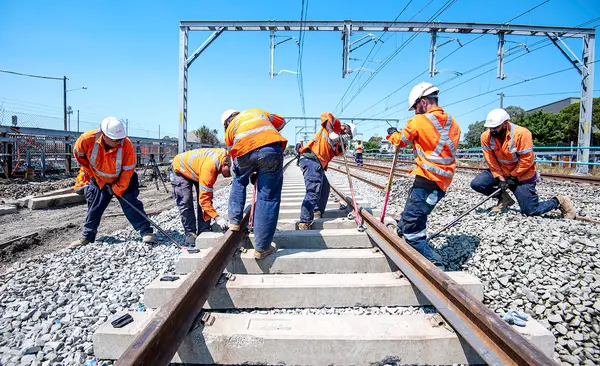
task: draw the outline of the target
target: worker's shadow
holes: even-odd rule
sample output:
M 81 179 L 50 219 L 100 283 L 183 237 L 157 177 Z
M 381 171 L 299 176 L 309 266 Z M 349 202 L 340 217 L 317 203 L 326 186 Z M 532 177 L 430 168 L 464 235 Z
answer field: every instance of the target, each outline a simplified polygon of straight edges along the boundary
M 443 235 L 443 234 L 438 237 L 437 241 L 441 241 L 441 245 L 436 245 L 433 249 L 436 253 L 440 255 L 443 263 L 446 267 L 446 271 L 460 271 L 462 265 L 472 258 L 480 243 L 481 239 L 477 236 L 465 234 L 453 234 Z

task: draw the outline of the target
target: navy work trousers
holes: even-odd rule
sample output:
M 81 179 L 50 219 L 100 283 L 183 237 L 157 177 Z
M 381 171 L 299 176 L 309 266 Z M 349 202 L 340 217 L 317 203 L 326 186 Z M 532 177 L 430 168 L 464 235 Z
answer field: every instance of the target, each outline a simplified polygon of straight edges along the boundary
M 194 209 L 195 204 L 193 192 L 195 188 L 196 197 L 199 197 L 199 183 L 178 173 L 174 173 L 175 179 L 171 182 L 173 190 L 173 197 L 176 201 L 180 213 L 182 225 L 183 225 L 186 236 L 189 234 L 198 234 L 203 232 L 210 231 L 210 220 L 204 221 L 203 212 L 200 204 L 197 204 L 197 214 L 195 214 Z
M 398 234 L 404 237 L 407 243 L 419 252 L 427 259 L 436 264 L 431 248 L 426 240 L 427 236 L 426 227 L 428 216 L 439 201 L 445 196 L 445 192 L 440 189 L 422 187 L 413 185 L 409 193 L 401 219 L 398 223 Z M 430 203 L 426 202 L 429 198 Z M 436 196 L 437 191 L 437 198 L 433 198 Z
M 364 165 L 363 164 L 363 154 L 361 153 L 356 153 L 355 160 L 356 164 L 360 166 Z
M 269 249 L 276 229 L 279 213 L 283 180 L 283 152 L 281 143 L 277 142 L 260 147 L 236 158 L 233 164 L 233 171 L 235 175 L 232 184 L 228 209 L 229 223 L 239 225 L 242 219 L 246 197 L 246 188 L 249 183 L 250 174 L 257 171 L 257 198 L 254 211 L 254 220 L 253 227 L 255 239 L 254 245 L 256 250 L 263 251 Z
M 101 190 L 93 178 L 85 191 L 85 196 L 88 206 L 88 211 L 83 230 L 83 238 L 93 242 L 95 241 L 97 230 L 100 224 L 101 218 L 105 210 L 113 197 L 109 193 L 106 185 Z M 128 187 L 123 194 L 118 200 L 126 217 L 135 230 L 139 231 L 142 236 L 153 232 L 151 225 L 147 220 L 136 212 L 126 203 L 122 201 L 123 198 L 143 212 L 144 208 L 142 202 L 138 199 L 139 193 L 139 183 L 137 173 L 133 173 Z
M 322 214 L 324 214 L 328 200 L 330 189 L 330 185 L 320 162 L 313 159 L 305 158 L 300 159 L 300 166 L 303 173 L 306 191 L 306 194 L 301 207 L 300 222 L 305 223 L 309 223 L 313 221 L 314 211 L 318 211 Z
M 541 202 L 539 201 L 539 197 L 536 191 L 536 178 L 532 179 L 518 183 L 520 184 L 515 189 L 511 189 L 517 199 L 520 207 L 521 213 L 527 216 L 534 216 L 541 215 L 557 208 L 559 204 L 556 198 Z M 492 173 L 488 169 L 478 175 L 472 180 L 471 185 L 472 189 L 487 196 L 493 193 L 497 188 L 499 183 L 497 179 L 493 177 Z

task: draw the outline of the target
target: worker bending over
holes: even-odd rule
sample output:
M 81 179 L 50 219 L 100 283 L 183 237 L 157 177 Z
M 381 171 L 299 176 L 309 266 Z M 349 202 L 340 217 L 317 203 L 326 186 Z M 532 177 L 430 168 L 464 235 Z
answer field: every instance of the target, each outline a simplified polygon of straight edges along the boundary
M 235 175 L 232 184 L 228 210 L 229 222 L 229 229 L 233 231 L 239 231 L 246 199 L 246 186 L 250 183 L 251 176 L 257 190 L 257 199 L 254 210 L 254 255 L 256 259 L 261 259 L 274 252 L 276 248 L 271 244 L 278 220 L 283 180 L 283 153 L 288 141 L 278 132 L 287 124 L 283 117 L 257 109 L 250 109 L 241 112 L 234 110 L 228 110 L 223 113 L 221 119 L 225 129 L 225 141 L 230 150 L 230 154 L 233 159 L 233 170 Z
M 299 166 L 300 157 L 301 155 L 300 151 L 303 149 L 304 145 L 303 140 L 299 140 L 295 147 L 296 157 L 296 161 L 297 159 L 296 165 Z
M 569 219 L 574 219 L 576 214 L 572 202 L 568 197 L 557 195 L 549 200 L 540 202 L 535 188 L 537 179 L 537 173 L 534 158 L 532 135 L 528 129 L 514 124 L 510 122 L 510 115 L 503 109 L 494 109 L 488 113 L 484 126 L 488 128 L 480 137 L 484 157 L 489 168 L 475 177 L 471 183 L 471 188 L 485 195 L 490 195 L 500 187 L 503 191 L 498 197 L 498 205 L 491 209 L 495 212 L 501 212 L 515 203 L 506 190 L 510 189 L 517 199 L 522 214 L 529 216 L 541 215 L 557 208 Z
M 117 196 L 126 217 L 135 229 L 140 232 L 144 242 L 149 243 L 154 242 L 153 230 L 148 220 L 136 212 L 122 200 L 126 200 L 144 213 L 143 203 L 138 200 L 139 190 L 138 177 L 134 170 L 136 165 L 136 158 L 132 143 L 126 136 L 125 127 L 122 121 L 114 117 L 108 117 L 101 121 L 100 130 L 93 130 L 83 133 L 76 141 L 74 149 L 74 156 L 90 178 L 90 183 L 85 191 L 85 195 L 88 206 L 88 211 L 83 230 L 82 238 L 69 244 L 72 249 L 95 241 L 96 236 L 102 215 L 112 199 L 113 194 Z
M 355 152 L 355 161 L 358 166 L 363 166 L 363 144 L 361 140 L 358 140 Z
M 345 143 L 340 134 L 349 140 L 356 134 L 356 126 L 350 123 L 342 125 L 338 119 L 328 112 L 321 113 L 322 127 L 307 144 L 302 150 L 302 155 L 300 159 L 300 166 L 303 173 L 306 190 L 306 194 L 301 207 L 300 221 L 298 226 L 300 230 L 310 230 L 314 219 L 321 218 L 325 211 L 330 191 L 330 185 L 325 174 L 329 163 L 335 156 L 340 156 L 343 154 L 342 143 Z M 331 131 L 333 132 L 329 134 L 327 126 Z
M 173 187 L 173 196 L 179 209 L 186 238 L 185 243 L 189 246 L 194 246 L 197 235 L 211 229 L 211 218 L 224 232 L 227 228 L 227 221 L 217 213 L 212 204 L 213 188 L 219 174 L 230 178 L 230 159 L 226 150 L 222 148 L 200 148 L 176 155 L 172 162 L 172 166 L 174 175 L 171 182 Z M 195 188 L 198 204 L 196 217 L 194 210 L 193 188 Z
M 413 185 L 409 192 L 405 207 L 397 226 L 398 235 L 403 236 L 407 243 L 440 268 L 444 268 L 443 264 L 434 259 L 432 251 L 427 241 L 426 225 L 428 216 L 436 205 L 444 196 L 452 181 L 456 166 L 455 158 L 458 147 L 461 132 L 457 121 L 438 106 L 438 97 L 439 89 L 434 85 L 424 82 L 415 86 L 409 94 L 409 110 L 415 110 L 415 116 L 408 121 L 402 132 L 398 132 L 395 127 L 388 128 L 387 140 L 397 147 L 404 147 L 412 143 L 416 166 L 410 173 L 416 175 Z

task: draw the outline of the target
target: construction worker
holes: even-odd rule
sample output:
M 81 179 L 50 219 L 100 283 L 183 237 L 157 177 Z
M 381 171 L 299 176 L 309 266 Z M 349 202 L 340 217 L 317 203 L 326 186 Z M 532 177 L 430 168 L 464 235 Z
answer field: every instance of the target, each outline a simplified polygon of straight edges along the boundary
M 300 161 L 300 165 L 304 178 L 306 190 L 306 194 L 301 207 L 300 221 L 298 226 L 299 230 L 309 230 L 312 226 L 313 220 L 322 217 L 325 211 L 330 191 L 330 185 L 325 174 L 329 162 L 336 156 L 340 156 L 343 154 L 342 143 L 345 143 L 340 135 L 350 139 L 356 134 L 356 125 L 349 123 L 342 125 L 338 119 L 328 112 L 323 112 L 321 115 L 322 127 L 307 144 L 301 151 L 302 155 Z M 328 132 L 328 125 L 332 133 Z
M 303 140 L 299 140 L 295 147 L 296 154 L 297 166 L 299 166 L 300 157 L 301 155 L 300 151 L 303 147 Z
M 189 246 L 194 246 L 197 235 L 211 229 L 211 218 L 223 231 L 227 230 L 227 221 L 217 213 L 212 204 L 213 188 L 219 173 L 226 177 L 230 177 L 230 159 L 226 150 L 222 148 L 200 148 L 176 155 L 172 161 L 173 175 L 171 182 L 173 187 L 173 196 L 179 209 L 186 238 L 185 243 Z M 193 187 L 195 189 L 198 202 L 196 217 L 194 210 Z
M 78 194 L 79 195 L 83 195 L 85 194 L 85 190 L 90 183 L 90 178 L 83 167 L 80 167 L 80 169 L 76 178 L 76 180 L 74 188 L 74 193 Z
M 440 200 L 444 197 L 445 193 L 452 181 L 456 166 L 455 158 L 458 147 L 461 132 L 457 121 L 443 110 L 438 104 L 438 97 L 439 89 L 430 83 L 422 82 L 414 87 L 409 94 L 409 110 L 415 110 L 415 116 L 408 121 L 402 132 L 398 132 L 395 127 L 389 127 L 386 139 L 396 146 L 405 147 L 412 142 L 416 166 L 410 173 L 416 175 L 413 185 L 409 192 L 405 207 L 397 226 L 397 232 L 399 236 L 403 236 L 407 243 L 417 250 L 427 259 L 443 270 L 444 266 L 435 258 L 431 249 L 426 240 L 426 225 L 428 216 Z
M 285 126 L 286 122 L 284 118 L 278 115 L 269 113 L 259 109 L 250 109 L 241 112 L 234 110 L 228 110 L 223 113 L 221 118 L 225 131 L 225 143 L 230 148 L 229 152 L 233 160 L 233 171 L 235 175 L 232 184 L 228 210 L 229 222 L 229 229 L 233 231 L 239 231 L 244 209 L 246 197 L 246 187 L 251 180 L 257 190 L 257 199 L 254 210 L 254 257 L 260 260 L 277 250 L 271 243 L 276 228 L 279 212 L 283 179 L 283 153 L 288 141 L 278 132 Z
M 363 145 L 361 140 L 358 140 L 355 152 L 355 161 L 358 166 L 362 166 L 363 164 Z
M 136 165 L 136 156 L 131 142 L 126 136 L 125 127 L 122 121 L 114 117 L 108 117 L 101 121 L 100 129 L 85 132 L 77 139 L 74 149 L 74 156 L 90 178 L 90 183 L 85 191 L 85 195 L 88 206 L 88 213 L 84 224 L 82 237 L 69 245 L 72 249 L 95 241 L 96 236 L 102 215 L 112 198 L 113 194 L 117 196 L 125 215 L 134 228 L 139 231 L 145 243 L 154 243 L 153 229 L 147 219 L 133 210 L 124 200 L 126 200 L 144 213 L 143 203 L 138 200 L 139 190 L 138 177 L 134 170 Z
M 480 137 L 484 157 L 489 168 L 475 177 L 471 183 L 471 188 L 478 192 L 488 196 L 499 188 L 503 189 L 498 198 L 498 204 L 491 210 L 495 212 L 501 212 L 515 203 L 506 190 L 510 189 L 517 199 L 522 214 L 529 216 L 541 215 L 555 209 L 559 208 L 565 217 L 575 219 L 576 212 L 570 199 L 565 196 L 557 195 L 549 200 L 540 202 L 535 188 L 538 175 L 534 161 L 532 134 L 528 129 L 511 123 L 509 114 L 503 109 L 493 109 L 488 113 L 484 126 L 488 128 Z

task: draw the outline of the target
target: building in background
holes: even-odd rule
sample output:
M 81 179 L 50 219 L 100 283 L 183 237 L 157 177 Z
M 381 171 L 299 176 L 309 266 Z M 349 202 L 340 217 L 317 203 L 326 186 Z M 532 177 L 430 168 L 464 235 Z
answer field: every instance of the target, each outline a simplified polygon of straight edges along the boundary
M 558 114 L 560 111 L 569 106 L 580 102 L 580 97 L 569 97 L 564 99 L 554 102 L 538 107 L 531 109 L 526 111 L 527 114 L 538 111 L 543 111 L 541 112 L 549 113 Z

